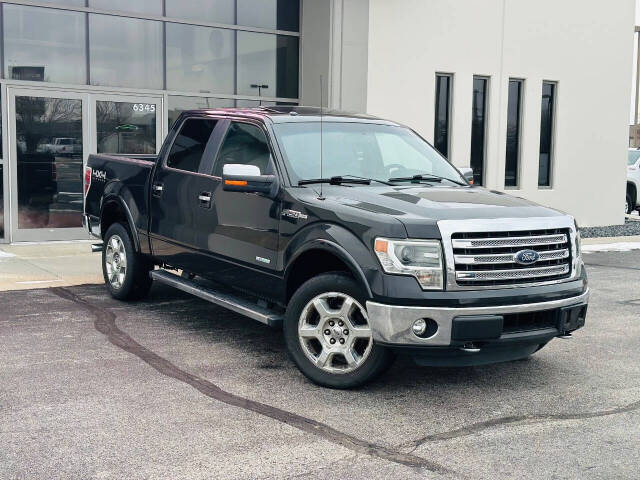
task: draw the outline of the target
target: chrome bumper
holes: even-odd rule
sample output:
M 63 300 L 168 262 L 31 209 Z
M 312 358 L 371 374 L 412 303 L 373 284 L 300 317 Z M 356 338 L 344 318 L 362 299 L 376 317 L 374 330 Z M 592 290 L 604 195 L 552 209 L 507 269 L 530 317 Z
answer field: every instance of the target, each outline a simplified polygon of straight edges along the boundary
M 442 308 L 386 305 L 369 301 L 366 304 L 369 320 L 375 341 L 387 344 L 407 346 L 449 346 L 452 342 L 452 325 L 454 318 L 465 316 L 490 315 L 500 315 L 538 311 L 552 310 L 563 307 L 584 305 L 588 303 L 590 293 L 588 289 L 581 295 L 565 299 L 538 303 L 515 305 L 472 308 Z M 428 338 L 417 337 L 412 331 L 414 321 L 421 318 L 431 318 L 438 324 L 438 330 L 434 335 Z

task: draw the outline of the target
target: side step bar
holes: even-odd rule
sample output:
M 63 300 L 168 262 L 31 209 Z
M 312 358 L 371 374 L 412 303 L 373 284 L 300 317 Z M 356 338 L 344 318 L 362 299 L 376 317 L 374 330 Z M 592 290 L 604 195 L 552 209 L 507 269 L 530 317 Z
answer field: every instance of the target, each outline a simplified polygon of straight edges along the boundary
M 248 317 L 275 328 L 282 328 L 283 315 L 277 312 L 261 306 L 248 299 L 234 293 L 225 292 L 204 286 L 193 280 L 181 277 L 165 270 L 154 270 L 150 272 L 151 279 L 156 282 L 168 285 Z

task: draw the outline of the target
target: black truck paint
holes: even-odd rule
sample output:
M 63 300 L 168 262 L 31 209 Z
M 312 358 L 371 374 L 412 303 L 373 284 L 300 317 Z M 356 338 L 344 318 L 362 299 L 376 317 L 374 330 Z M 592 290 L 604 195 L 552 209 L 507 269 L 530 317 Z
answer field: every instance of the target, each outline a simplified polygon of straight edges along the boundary
M 321 185 L 317 184 L 301 186 L 293 182 L 274 125 L 285 122 L 321 122 L 317 109 L 276 107 L 248 110 L 233 109 L 184 112 L 173 126 L 157 157 L 90 155 L 84 179 L 92 178 L 85 194 L 85 222 L 93 235 L 104 236 L 111 224 L 118 221 L 128 227 L 136 251 L 157 266 L 184 270 L 194 275 L 219 282 L 269 302 L 276 308 L 285 309 L 299 286 L 325 272 L 344 271 L 356 281 L 368 302 L 390 306 L 474 309 L 488 309 L 485 323 L 475 312 L 471 319 L 478 322 L 478 330 L 497 328 L 491 307 L 518 306 L 551 303 L 555 322 L 552 328 L 475 339 L 482 346 L 476 355 L 473 336 L 457 341 L 453 336 L 448 345 L 408 344 L 376 340 L 377 344 L 410 351 L 422 364 L 475 364 L 527 356 L 554 337 L 566 334 L 562 301 L 575 298 L 580 321 L 571 326 L 582 327 L 588 294 L 586 274 L 578 256 L 577 238 L 572 244 L 573 273 L 563 281 L 531 282 L 502 288 L 450 289 L 450 277 L 442 290 L 423 290 L 414 277 L 384 273 L 373 249 L 375 238 L 406 239 L 437 239 L 445 242 L 439 225 L 444 221 L 510 222 L 509 231 L 518 231 L 531 218 L 554 225 L 568 216 L 517 197 L 468 185 L 411 183 L 362 185 L 342 183 Z M 244 193 L 224 189 L 222 176 L 214 175 L 218 152 L 232 121 L 253 125 L 264 131 L 275 166 L 275 181 L 271 193 Z M 198 172 L 186 172 L 166 167 L 166 158 L 181 126 L 188 119 L 217 119 Z M 323 117 L 323 122 L 397 125 L 374 117 L 330 112 Z M 527 347 L 515 356 L 502 350 L 516 344 Z M 445 275 L 451 275 L 450 265 L 445 265 Z

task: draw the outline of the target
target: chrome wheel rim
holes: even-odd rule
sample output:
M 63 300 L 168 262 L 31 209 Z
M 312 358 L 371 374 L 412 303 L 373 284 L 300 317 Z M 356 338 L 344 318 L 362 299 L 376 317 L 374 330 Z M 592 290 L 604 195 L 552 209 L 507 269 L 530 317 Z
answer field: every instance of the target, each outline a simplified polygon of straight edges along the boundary
M 338 292 L 327 292 L 314 297 L 304 308 L 299 318 L 298 329 L 299 342 L 306 357 L 318 368 L 326 372 L 342 374 L 352 372 L 361 366 L 367 359 L 371 351 L 373 343 L 371 331 L 368 320 L 367 312 L 359 302 L 349 295 Z
M 127 267 L 127 259 L 123 241 L 118 235 L 113 235 L 107 244 L 105 252 L 105 267 L 109 284 L 115 289 L 119 289 L 121 288 L 125 278 Z

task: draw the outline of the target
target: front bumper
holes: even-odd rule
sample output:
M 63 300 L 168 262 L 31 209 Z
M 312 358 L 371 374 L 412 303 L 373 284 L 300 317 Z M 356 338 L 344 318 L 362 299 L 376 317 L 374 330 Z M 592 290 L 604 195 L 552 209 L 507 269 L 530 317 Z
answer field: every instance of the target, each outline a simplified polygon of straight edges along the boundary
M 461 346 L 468 343 L 481 342 L 499 343 L 524 342 L 544 344 L 550 339 L 582 326 L 590 293 L 587 288 L 582 294 L 567 298 L 536 303 L 518 304 L 512 305 L 462 308 L 406 306 L 389 305 L 368 301 L 366 305 L 374 340 L 378 343 L 390 346 L 407 347 L 444 347 Z M 504 319 L 532 312 L 547 312 L 553 320 L 553 324 L 547 324 L 540 328 L 530 328 L 508 331 L 496 330 Z M 412 330 L 412 324 L 420 318 L 433 320 L 438 326 L 434 334 L 427 338 L 417 337 Z M 477 338 L 473 337 L 473 322 L 477 322 Z

